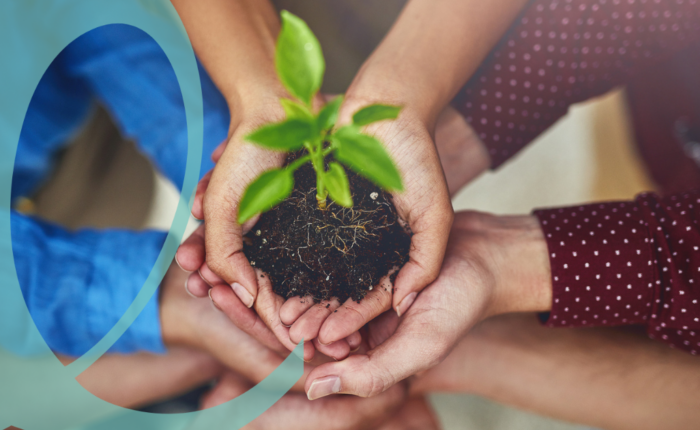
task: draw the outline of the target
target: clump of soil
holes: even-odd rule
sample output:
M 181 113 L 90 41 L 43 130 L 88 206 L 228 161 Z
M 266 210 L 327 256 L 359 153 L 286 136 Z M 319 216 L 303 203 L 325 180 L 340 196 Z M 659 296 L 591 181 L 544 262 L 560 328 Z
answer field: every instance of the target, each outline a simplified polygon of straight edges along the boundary
M 399 223 L 397 212 L 390 199 L 391 195 L 362 177 L 347 169 L 354 206 L 350 209 L 339 206 L 329 198 L 326 210 L 319 209 L 316 198 L 316 176 L 311 164 L 307 163 L 295 172 L 295 187 L 290 197 L 276 207 L 262 215 L 257 223 L 246 236 L 244 251 L 251 265 L 264 271 L 269 277 L 277 294 L 285 298 L 296 296 L 312 296 L 316 302 L 336 297 L 341 303 L 350 298 L 359 302 L 369 291 L 378 286 L 380 279 L 396 268 L 400 268 L 408 261 L 411 233 Z M 288 164 L 302 154 L 295 154 L 288 157 Z

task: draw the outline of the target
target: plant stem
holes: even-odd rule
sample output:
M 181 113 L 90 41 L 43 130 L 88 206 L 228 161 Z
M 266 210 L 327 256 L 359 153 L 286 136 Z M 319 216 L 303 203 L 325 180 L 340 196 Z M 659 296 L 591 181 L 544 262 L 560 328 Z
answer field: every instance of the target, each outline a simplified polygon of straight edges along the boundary
M 312 142 L 310 153 L 312 164 L 316 172 L 317 182 L 317 193 L 316 197 L 318 203 L 319 209 L 324 210 L 326 209 L 327 192 L 323 182 L 323 175 L 325 171 L 324 159 L 325 155 L 322 146 L 322 139 L 318 138 Z

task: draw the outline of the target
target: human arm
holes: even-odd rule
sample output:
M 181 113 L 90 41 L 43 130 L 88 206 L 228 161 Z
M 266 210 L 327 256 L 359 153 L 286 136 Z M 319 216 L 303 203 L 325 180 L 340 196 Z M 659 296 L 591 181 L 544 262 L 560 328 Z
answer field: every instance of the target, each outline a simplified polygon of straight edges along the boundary
M 535 0 L 530 3 L 452 102 L 453 107 L 463 115 L 487 148 L 492 168 L 496 169 L 566 114 L 570 106 L 603 94 L 630 81 L 645 67 L 664 61 L 700 40 L 700 5 L 689 2 L 609 2 L 585 1 L 569 4 L 554 3 L 547 0 Z
M 39 331 L 52 349 L 65 355 L 79 356 L 85 353 L 113 327 L 137 295 L 151 270 L 163 244 L 165 233 L 149 231 L 139 232 L 115 229 L 98 231 L 88 229 L 70 232 L 58 226 L 13 212 L 11 218 L 14 260 L 20 286 L 29 310 Z M 129 353 L 142 350 L 159 353 L 166 351 L 162 342 L 157 297 L 153 297 L 148 303 L 134 323 L 112 347 L 111 352 Z
M 555 326 L 645 325 L 649 334 L 693 354 L 697 353 L 700 311 L 696 289 L 700 243 L 696 227 L 698 196 L 696 192 L 661 199 L 649 194 L 640 195 L 635 202 L 617 202 L 569 208 L 536 211 L 537 216 L 501 217 L 465 212 L 458 215 L 440 277 L 419 295 L 411 310 L 399 321 L 394 321 L 395 332 L 386 333 L 371 345 L 370 354 L 353 356 L 341 362 L 325 364 L 313 370 L 305 387 L 313 398 L 332 393 L 315 389 L 313 381 L 338 377 L 340 392 L 371 396 L 400 380 L 434 366 L 443 360 L 464 334 L 479 321 L 493 315 L 516 312 L 551 311 L 547 325 Z
M 436 121 L 445 106 L 476 68 L 518 13 L 524 2 L 516 1 L 490 2 L 438 2 L 410 1 L 387 36 L 361 68 L 346 94 L 346 101 L 341 108 L 339 123 L 346 123 L 358 108 L 373 103 L 383 103 L 403 106 L 398 120 L 367 126 L 367 131 L 382 140 L 401 172 L 405 186 L 405 191 L 392 195 L 399 215 L 409 226 L 413 233 L 408 263 L 400 270 L 392 288 L 374 288 L 360 304 L 349 301 L 329 308 L 324 312 L 325 303 L 300 310 L 294 302 L 282 308 L 283 321 L 291 326 L 290 333 L 294 339 L 318 337 L 320 343 L 331 343 L 344 338 L 390 307 L 402 315 L 410 307 L 417 293 L 437 276 L 442 260 L 453 215 L 444 173 L 434 143 Z M 486 168 L 484 152 L 476 152 L 475 168 Z
M 507 405 L 563 420 L 611 430 L 672 428 L 677 429 L 693 429 L 700 418 L 698 395 L 700 376 L 700 362 L 694 357 L 646 338 L 642 331 L 631 328 L 597 328 L 550 330 L 542 326 L 534 314 L 514 314 L 488 319 L 480 324 L 460 341 L 444 362 L 414 380 L 411 389 L 416 393 L 439 392 L 456 392 L 477 394 Z
M 184 348 L 173 348 L 164 355 L 155 355 L 143 352 L 130 355 L 108 354 L 101 357 L 91 366 L 78 376 L 77 380 L 87 391 L 107 402 L 126 408 L 137 408 L 187 392 L 212 380 L 222 373 L 222 366 L 207 354 L 202 352 Z M 58 354 L 58 359 L 66 366 L 75 358 Z

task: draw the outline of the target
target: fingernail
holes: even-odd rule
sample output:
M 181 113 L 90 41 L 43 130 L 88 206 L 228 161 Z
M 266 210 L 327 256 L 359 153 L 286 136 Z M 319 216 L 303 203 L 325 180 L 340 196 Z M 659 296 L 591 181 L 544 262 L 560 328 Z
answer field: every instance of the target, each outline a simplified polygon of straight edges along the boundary
M 192 294 L 188 287 L 189 276 L 185 281 L 185 289 L 188 295 L 194 298 L 198 298 L 196 296 Z
M 188 273 L 192 273 L 191 272 L 184 269 L 179 262 L 177 256 L 177 252 L 175 256 L 175 261 L 178 267 L 182 270 Z
M 350 350 L 350 354 L 351 353 L 357 352 L 360 349 L 361 345 L 359 345 L 355 348 Z
M 341 384 L 340 378 L 336 376 L 330 376 L 322 378 L 314 380 L 309 389 L 307 396 L 309 400 L 313 400 L 333 394 L 340 392 Z
M 239 298 L 243 304 L 250 308 L 254 305 L 254 299 L 252 295 L 241 285 L 237 283 L 232 284 L 232 288 L 234 292 Z
M 211 288 L 208 292 L 209 297 L 213 306 L 219 311 L 222 311 L 221 308 L 220 308 L 212 297 L 211 292 Z
M 412 292 L 402 300 L 396 310 L 399 317 L 401 317 L 401 315 L 406 313 L 410 308 L 414 301 L 417 296 L 417 292 Z

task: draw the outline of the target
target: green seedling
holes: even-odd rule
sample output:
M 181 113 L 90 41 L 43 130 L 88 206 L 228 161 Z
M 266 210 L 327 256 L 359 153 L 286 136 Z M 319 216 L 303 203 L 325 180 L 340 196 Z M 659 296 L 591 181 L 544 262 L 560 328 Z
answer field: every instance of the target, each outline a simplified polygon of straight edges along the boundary
M 288 152 L 306 149 L 306 153 L 286 167 L 266 171 L 248 186 L 240 202 L 237 222 L 242 223 L 276 206 L 291 194 L 294 186 L 294 171 L 307 162 L 311 162 L 316 174 L 316 195 L 319 209 L 326 210 L 328 197 L 341 206 L 351 208 L 353 203 L 347 175 L 341 163 L 388 191 L 403 191 L 403 185 L 398 169 L 380 141 L 373 137 L 361 132 L 361 127 L 382 120 L 396 119 L 400 113 L 401 107 L 377 104 L 365 107 L 354 113 L 351 124 L 340 127 L 335 127 L 340 107 L 343 102 L 343 96 L 338 96 L 314 114 L 312 102 L 321 88 L 325 67 L 325 62 L 319 42 L 305 22 L 298 17 L 286 11 L 282 11 L 282 28 L 276 45 L 275 60 L 276 70 L 279 78 L 293 99 L 281 99 L 280 102 L 286 114 L 286 120 L 263 126 L 245 137 L 247 141 L 269 149 Z M 325 160 L 331 153 L 336 161 L 329 162 L 327 171 Z

